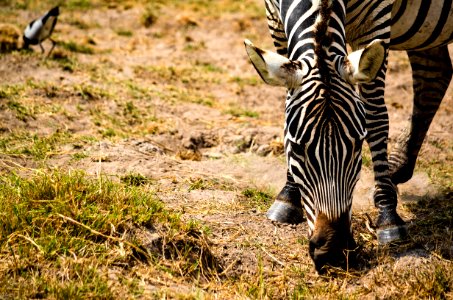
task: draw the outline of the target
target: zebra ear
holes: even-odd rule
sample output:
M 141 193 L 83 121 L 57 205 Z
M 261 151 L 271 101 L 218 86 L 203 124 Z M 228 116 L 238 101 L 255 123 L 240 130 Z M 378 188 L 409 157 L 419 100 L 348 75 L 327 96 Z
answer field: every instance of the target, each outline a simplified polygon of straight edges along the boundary
M 384 62 L 386 57 L 386 52 L 383 40 L 375 39 L 363 49 L 355 51 L 348 55 L 344 62 L 343 71 L 343 77 L 352 84 L 361 83 L 365 83 L 373 81 L 376 77 Z
M 291 88 L 301 84 L 303 65 L 302 61 L 292 61 L 285 57 L 274 52 L 263 50 L 253 45 L 248 39 L 244 41 L 247 53 L 254 67 L 264 81 L 268 84 L 278 86 L 284 86 Z

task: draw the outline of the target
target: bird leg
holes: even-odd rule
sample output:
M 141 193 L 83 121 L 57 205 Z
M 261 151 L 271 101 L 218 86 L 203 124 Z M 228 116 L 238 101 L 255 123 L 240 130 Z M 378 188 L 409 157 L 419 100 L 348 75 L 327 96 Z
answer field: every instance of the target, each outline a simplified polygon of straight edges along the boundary
M 45 52 L 45 51 L 44 47 L 43 47 L 41 42 L 40 41 L 39 45 L 41 49 L 43 55 Z
M 52 45 L 51 50 L 50 48 L 48 55 L 47 53 L 47 57 L 49 57 L 57 43 L 53 39 L 49 38 L 49 39 L 52 43 Z

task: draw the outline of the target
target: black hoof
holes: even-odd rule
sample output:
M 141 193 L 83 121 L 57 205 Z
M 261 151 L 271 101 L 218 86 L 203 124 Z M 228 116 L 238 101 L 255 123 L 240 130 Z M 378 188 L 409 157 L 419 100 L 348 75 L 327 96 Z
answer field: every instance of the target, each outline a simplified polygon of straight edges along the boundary
M 395 208 L 382 207 L 379 212 L 378 219 L 376 223 L 378 229 L 376 230 L 378 242 L 380 245 L 384 245 L 404 239 L 408 236 L 406 223 L 404 222 L 398 214 Z
M 377 237 L 379 245 L 385 245 L 398 241 L 405 239 L 408 235 L 407 230 L 407 226 L 405 225 L 398 225 L 400 226 L 395 226 L 389 227 L 382 229 L 377 229 L 376 234 L 377 232 Z
M 289 203 L 276 200 L 269 209 L 267 213 L 267 217 L 271 220 L 276 221 L 281 223 L 296 224 L 302 223 L 304 220 L 302 207 L 298 207 L 293 205 Z

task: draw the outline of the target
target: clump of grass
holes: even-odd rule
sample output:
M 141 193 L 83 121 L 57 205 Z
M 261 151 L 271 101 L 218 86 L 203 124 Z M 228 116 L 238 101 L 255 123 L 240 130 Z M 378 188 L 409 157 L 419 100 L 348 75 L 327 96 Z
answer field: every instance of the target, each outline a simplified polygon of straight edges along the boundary
M 35 134 L 25 133 L 10 134 L 10 135 L 4 137 L 0 137 L 0 151 L 7 155 L 18 156 L 23 156 L 30 157 L 36 160 L 44 160 L 55 154 L 58 147 L 64 143 L 69 141 L 71 137 L 70 133 L 65 133 L 59 131 L 47 136 L 43 136 Z
M 110 138 L 116 136 L 117 134 L 113 128 L 106 128 L 108 129 L 100 130 L 101 135 L 105 138 Z
M 72 159 L 75 161 L 79 161 L 85 158 L 89 157 L 89 155 L 87 153 L 83 152 L 77 152 L 72 155 Z
M 238 76 L 234 76 L 229 79 L 230 82 L 236 83 L 241 87 L 257 86 L 261 84 L 262 84 L 262 80 L 260 80 L 260 78 L 256 76 L 250 77 Z
M 74 10 L 83 9 L 88 9 L 92 7 L 92 2 L 96 2 L 97 1 L 83 0 L 68 0 L 70 1 L 65 1 L 64 6 L 68 9 Z
M 128 37 L 132 37 L 133 36 L 133 32 L 129 30 L 123 29 L 120 29 L 116 30 L 116 33 L 120 36 Z
M 78 68 L 79 64 L 79 63 L 75 57 L 65 49 L 64 48 L 60 48 L 57 46 L 50 56 L 53 61 L 57 62 L 60 67 L 65 71 L 72 73 L 73 72 Z M 46 62 L 48 63 L 47 59 Z
M 427 197 L 415 203 L 409 203 L 406 208 L 415 216 L 414 221 L 409 228 L 409 234 L 411 235 L 414 246 L 422 245 L 426 250 L 434 252 L 440 257 L 447 259 L 452 259 L 453 255 L 452 251 L 453 247 L 453 233 L 450 228 L 453 228 L 453 189 L 447 189 L 434 197 Z
M 20 103 L 20 102 L 12 100 L 11 100 L 7 102 L 7 106 L 8 108 L 16 113 L 16 117 L 20 120 L 25 122 L 26 121 L 28 117 L 34 118 L 34 114 L 27 108 Z
M 270 205 L 273 199 L 273 197 L 270 193 L 262 191 L 252 188 L 248 188 L 243 191 L 242 190 L 242 195 L 248 200 L 249 204 L 261 210 L 266 210 Z
M 235 117 L 243 117 L 258 118 L 259 116 L 259 114 L 258 113 L 247 109 L 236 107 L 232 107 L 224 111 L 227 114 L 229 114 Z
M 146 6 L 144 11 L 142 15 L 141 16 L 141 24 L 147 28 L 152 26 L 157 20 L 161 9 L 161 4 L 157 1 L 153 1 Z
M 89 101 L 94 101 L 109 97 L 110 95 L 107 91 L 99 87 L 94 86 L 89 84 L 82 84 L 80 85 L 76 85 L 75 84 L 74 89 L 78 95 L 82 97 L 82 99 Z
M 168 86 L 166 93 L 161 95 L 163 99 L 166 98 L 172 102 L 177 103 L 181 101 L 190 103 L 199 104 L 204 106 L 213 107 L 215 103 L 214 97 L 210 94 L 206 94 L 193 90 L 188 91 L 188 89 L 182 88 L 175 86 Z
M 231 183 L 230 183 L 226 181 L 215 178 L 201 178 L 197 177 L 193 178 L 192 177 L 188 180 L 190 185 L 189 186 L 188 190 L 189 192 L 195 190 L 223 190 L 225 191 L 234 189 Z
M 130 298 L 144 293 L 138 284 L 142 277 L 135 270 L 141 268 L 157 277 L 178 277 L 207 278 L 218 271 L 218 265 L 209 250 L 205 229 L 195 222 L 183 222 L 178 215 L 166 210 L 154 194 L 141 188 L 113 182 L 105 178 L 91 178 L 81 172 L 40 171 L 28 179 L 13 174 L 0 177 L 0 294 L 7 298 Z M 118 270 L 118 279 L 112 280 L 111 275 L 113 270 Z M 152 244 L 144 237 L 153 237 Z
M 362 148 L 362 166 L 363 166 L 367 168 L 371 168 L 372 166 L 372 159 L 370 150 L 368 145 L 366 144 L 364 144 Z
M 18 50 L 20 46 L 19 44 L 21 35 L 20 31 L 16 26 L 9 24 L 0 24 L 0 53 L 6 53 L 11 52 L 15 50 Z
M 0 86 L 0 99 L 10 99 L 8 100 L 14 99 L 21 94 L 21 92 L 26 88 L 22 85 L 4 85 Z
M 85 45 L 79 44 L 73 41 L 65 42 L 60 41 L 58 44 L 58 45 L 71 52 L 77 53 L 88 54 L 94 54 L 95 52 L 93 48 L 89 46 Z
M 139 186 L 144 185 L 150 182 L 150 180 L 146 177 L 141 174 L 137 173 L 131 173 L 120 177 L 121 182 L 129 186 Z

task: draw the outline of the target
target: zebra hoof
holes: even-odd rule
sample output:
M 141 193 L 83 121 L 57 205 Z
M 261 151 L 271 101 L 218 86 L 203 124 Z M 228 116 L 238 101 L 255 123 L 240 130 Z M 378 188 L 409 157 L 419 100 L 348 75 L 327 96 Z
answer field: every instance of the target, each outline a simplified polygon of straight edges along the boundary
M 381 229 L 377 229 L 376 232 L 379 245 L 385 245 L 398 241 L 405 239 L 408 235 L 407 230 L 407 225 L 397 225 L 399 226 L 386 227 L 388 228 Z
M 267 213 L 267 218 L 273 221 L 276 221 L 281 223 L 294 224 L 298 224 L 304 222 L 302 207 L 298 207 L 293 205 L 289 203 L 276 200 L 269 209 Z

